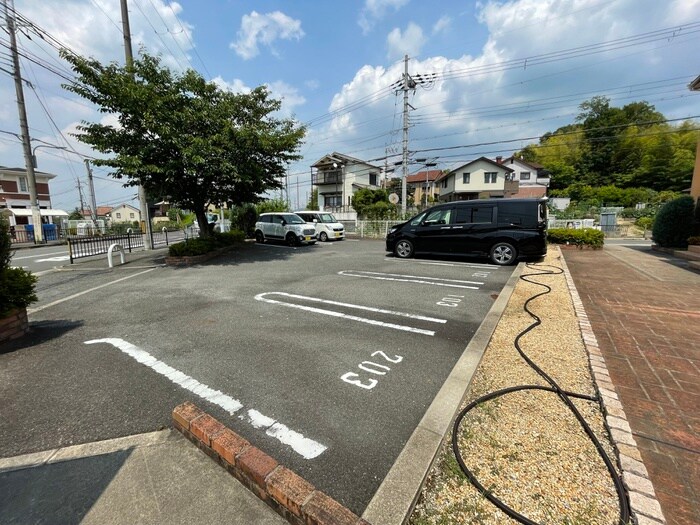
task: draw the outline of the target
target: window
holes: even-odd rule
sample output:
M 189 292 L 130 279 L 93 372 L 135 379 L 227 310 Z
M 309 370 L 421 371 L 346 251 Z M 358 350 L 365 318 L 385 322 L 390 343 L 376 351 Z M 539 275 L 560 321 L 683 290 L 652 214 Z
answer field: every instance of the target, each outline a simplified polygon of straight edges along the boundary
M 338 207 L 342 205 L 342 198 L 340 194 L 335 194 L 333 195 L 326 195 L 325 198 L 325 206 L 332 207 Z
M 130 213 L 130 218 L 133 218 L 131 219 L 135 218 L 135 217 L 134 213 Z
M 377 174 L 375 173 L 370 173 L 369 176 L 369 184 L 375 186 L 377 185 Z
M 118 219 L 121 218 L 121 213 L 117 212 L 116 215 L 116 216 Z
M 484 183 L 495 183 L 497 179 L 497 172 L 485 172 L 484 175 Z
M 520 172 L 520 180 L 530 180 L 530 172 Z
M 23 192 L 27 192 L 28 190 L 27 182 L 27 178 L 25 177 L 19 177 L 19 183 L 20 191 Z
M 448 186 L 448 182 L 446 178 L 442 183 L 442 188 L 447 188 Z
M 423 224 L 427 226 L 450 224 L 450 215 L 452 210 L 448 208 L 448 209 L 435 210 L 429 213 L 425 220 Z
M 476 223 L 491 223 L 493 219 L 493 213 L 494 207 L 492 206 L 484 207 L 458 206 L 456 212 L 455 224 Z
M 470 182 L 470 173 L 463 173 L 463 184 L 469 184 Z

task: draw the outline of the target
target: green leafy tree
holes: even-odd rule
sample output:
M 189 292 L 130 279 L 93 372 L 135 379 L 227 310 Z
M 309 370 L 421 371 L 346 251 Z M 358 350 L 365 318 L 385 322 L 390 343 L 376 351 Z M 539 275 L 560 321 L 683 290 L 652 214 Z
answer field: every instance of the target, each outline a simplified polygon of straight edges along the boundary
M 305 209 L 310 210 L 318 210 L 319 208 L 318 197 L 318 189 L 314 189 L 311 193 L 309 200 L 306 205 Z
M 664 247 L 685 248 L 688 244 L 688 238 L 693 234 L 694 222 L 694 213 L 695 203 L 693 198 L 689 196 L 683 196 L 666 203 L 659 211 L 654 222 L 652 233 L 653 240 L 660 246 Z
M 194 211 L 203 236 L 208 236 L 206 209 L 209 204 L 225 203 L 232 205 L 258 201 L 265 191 L 280 187 L 288 163 L 299 159 L 298 150 L 305 133 L 304 127 L 289 119 L 275 117 L 282 101 L 272 99 L 264 86 L 245 94 L 238 94 L 223 90 L 191 69 L 179 75 L 161 65 L 160 59 L 144 53 L 129 68 L 113 63 L 107 65 L 63 51 L 62 56 L 71 64 L 78 81 L 63 86 L 98 106 L 101 112 L 116 117 L 116 124 L 81 122 L 77 139 L 111 157 L 93 161 L 97 165 L 113 168 L 112 177 L 125 180 L 125 186 L 142 185 L 148 194 L 164 196 L 176 206 Z
M 16 308 L 23 308 L 38 300 L 35 290 L 37 279 L 32 273 L 21 268 L 10 268 L 10 261 L 12 257 L 11 240 L 9 229 L 9 224 L 5 218 L 0 215 L 0 318 L 5 317 Z
M 286 212 L 290 211 L 287 201 L 283 199 L 279 198 L 265 200 L 260 202 L 255 205 L 256 211 L 259 216 L 261 213 L 274 212 Z
M 68 218 L 70 220 L 80 220 L 84 219 L 84 218 L 81 211 L 76 207 L 69 215 Z
M 381 207 L 384 210 L 389 209 L 385 206 L 375 206 L 380 203 L 384 203 L 388 206 L 392 206 L 389 201 L 389 191 L 382 189 L 374 189 L 364 188 L 357 191 L 352 198 L 352 206 L 358 214 L 359 217 L 368 217 L 371 211 L 375 217 Z

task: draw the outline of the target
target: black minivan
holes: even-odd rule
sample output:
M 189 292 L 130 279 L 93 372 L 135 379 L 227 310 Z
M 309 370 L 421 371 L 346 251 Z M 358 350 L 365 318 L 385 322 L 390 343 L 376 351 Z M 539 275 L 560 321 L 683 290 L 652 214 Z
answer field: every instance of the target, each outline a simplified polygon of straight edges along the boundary
M 494 263 L 500 265 L 514 264 L 520 257 L 540 257 L 545 255 L 547 250 L 547 198 L 531 198 L 527 199 L 491 199 L 456 201 L 437 205 L 426 210 L 404 223 L 392 226 L 386 238 L 386 250 L 401 258 L 408 258 L 418 253 L 461 255 L 486 255 Z

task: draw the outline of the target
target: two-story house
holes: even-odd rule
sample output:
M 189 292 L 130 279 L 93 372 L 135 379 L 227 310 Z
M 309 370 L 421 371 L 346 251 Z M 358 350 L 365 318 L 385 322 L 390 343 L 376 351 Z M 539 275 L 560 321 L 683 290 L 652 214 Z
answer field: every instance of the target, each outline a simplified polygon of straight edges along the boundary
M 505 159 L 496 156 L 496 162 L 514 170 L 514 178 L 519 184 L 518 192 L 514 197 L 519 198 L 538 197 L 542 197 L 546 196 L 548 187 L 550 183 L 550 173 L 541 165 L 535 162 L 526 161 L 519 157 L 512 156 Z
M 426 205 L 438 200 L 440 193 L 437 183 L 437 181 L 444 172 L 441 170 L 425 170 L 407 176 L 406 181 L 407 187 L 413 189 L 414 205 Z
M 511 168 L 485 157 L 481 157 L 450 171 L 441 176 L 437 181 L 441 203 L 459 200 L 511 197 L 518 193 L 518 181 L 514 180 L 514 170 Z
M 350 156 L 334 152 L 323 157 L 311 166 L 312 178 L 312 190 L 318 190 L 318 198 L 319 206 L 322 210 L 331 211 L 340 219 L 356 219 L 356 214 L 352 206 L 352 196 L 360 189 L 364 188 L 377 189 L 381 187 L 380 175 L 382 171 L 380 167 Z
M 10 225 L 21 232 L 26 226 L 33 225 L 27 170 L 23 168 L 12 168 L 0 166 L 0 212 L 9 219 Z M 35 171 L 36 190 L 42 224 L 53 224 L 60 217 L 67 217 L 68 213 L 62 210 L 52 209 L 50 195 L 49 182 L 57 176 L 48 172 Z
M 140 223 L 141 218 L 140 209 L 125 203 L 113 208 L 109 214 L 109 220 L 113 223 L 122 223 L 127 222 L 132 223 L 135 221 Z

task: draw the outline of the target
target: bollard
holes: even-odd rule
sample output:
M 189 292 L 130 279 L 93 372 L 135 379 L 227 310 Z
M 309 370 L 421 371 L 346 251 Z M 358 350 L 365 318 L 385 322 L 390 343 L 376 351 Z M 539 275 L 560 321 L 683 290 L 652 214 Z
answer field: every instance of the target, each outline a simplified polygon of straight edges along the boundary
M 125 256 L 124 249 L 121 244 L 114 243 L 109 246 L 108 252 L 108 262 L 109 268 L 113 268 L 113 251 L 117 251 L 120 254 L 121 264 L 125 264 Z

